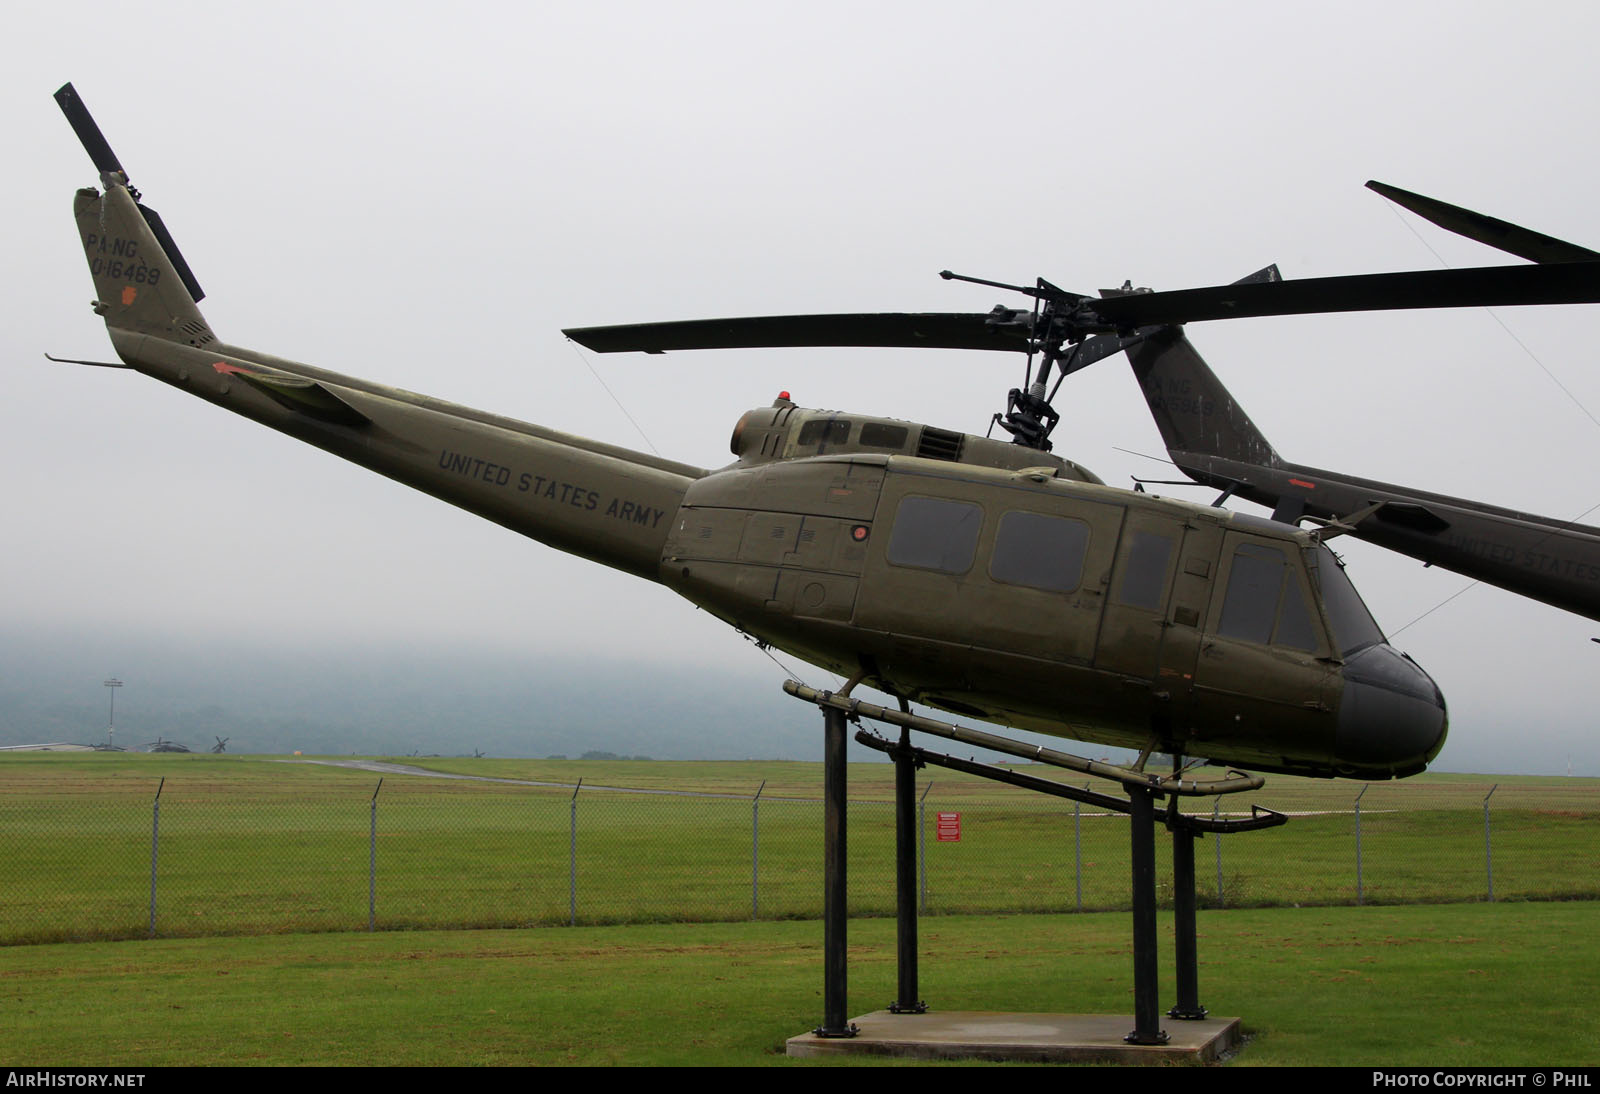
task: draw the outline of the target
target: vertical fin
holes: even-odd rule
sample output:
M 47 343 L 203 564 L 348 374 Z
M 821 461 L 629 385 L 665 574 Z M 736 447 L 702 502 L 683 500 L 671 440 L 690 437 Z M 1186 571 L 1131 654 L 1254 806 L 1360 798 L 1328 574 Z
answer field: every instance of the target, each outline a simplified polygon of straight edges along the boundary
M 77 191 L 73 207 L 96 291 L 95 309 L 110 327 L 189 345 L 204 346 L 216 340 L 168 254 L 125 186 L 110 180 L 103 195 L 90 188 Z
M 1126 352 L 1167 449 L 1179 466 L 1185 466 L 1181 454 L 1212 456 L 1251 465 L 1278 467 L 1283 461 L 1187 339 L 1180 327 L 1166 327 L 1151 331 L 1147 338 L 1127 347 Z

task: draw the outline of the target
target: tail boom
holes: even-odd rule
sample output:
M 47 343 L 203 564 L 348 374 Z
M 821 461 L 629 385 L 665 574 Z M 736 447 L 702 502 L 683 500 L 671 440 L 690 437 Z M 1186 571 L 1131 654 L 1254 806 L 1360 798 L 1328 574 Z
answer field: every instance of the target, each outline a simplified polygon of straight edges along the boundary
M 704 470 L 218 342 L 127 188 L 108 175 L 108 191 L 79 190 L 74 209 L 97 294 L 96 304 L 120 359 L 139 372 L 557 548 L 656 581 L 662 549 L 688 485 L 705 474 Z

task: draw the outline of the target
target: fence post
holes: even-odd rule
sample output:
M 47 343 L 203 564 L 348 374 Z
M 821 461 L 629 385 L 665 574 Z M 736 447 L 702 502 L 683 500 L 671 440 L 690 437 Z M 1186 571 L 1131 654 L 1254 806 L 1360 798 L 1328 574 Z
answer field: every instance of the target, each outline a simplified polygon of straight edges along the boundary
M 1076 910 L 1081 912 L 1083 907 L 1082 894 L 1081 814 L 1081 803 L 1074 800 L 1075 855 L 1075 874 Z M 1086 781 L 1084 789 L 1088 789 L 1089 785 Z
M 1492 855 L 1489 800 L 1497 788 L 1495 783 L 1483 801 L 1485 847 L 1487 882 L 1487 896 L 1488 902 L 1494 902 L 1493 886 Z
M 762 781 L 752 801 L 752 909 L 751 916 L 752 920 L 758 919 L 759 849 L 759 798 L 764 790 L 765 780 Z
M 369 916 L 368 929 L 369 933 L 375 931 L 375 883 L 376 861 L 376 833 L 377 799 L 383 780 L 381 776 L 370 802 L 369 851 Z
M 1360 801 L 1371 784 L 1364 784 L 1362 791 L 1357 795 L 1354 804 L 1357 896 L 1358 905 L 1364 904 L 1362 865 L 1361 817 Z
M 570 801 L 569 850 L 569 925 L 575 926 L 576 914 L 576 868 L 577 798 L 582 782 L 581 775 Z
M 932 785 L 931 779 L 918 802 L 919 875 L 919 909 L 924 915 L 927 911 L 927 876 L 925 802 Z
M 153 804 L 149 915 L 149 937 L 154 938 L 156 931 L 157 886 L 157 870 L 159 835 L 159 808 L 161 792 L 164 785 L 164 775 L 158 784 L 158 789 Z
M 1225 907 L 1221 843 L 1221 831 L 1213 833 L 1215 854 L 1217 903 L 1219 908 Z M 1214 800 L 1213 811 L 1213 818 L 1214 824 L 1218 819 L 1219 815 L 1220 797 Z

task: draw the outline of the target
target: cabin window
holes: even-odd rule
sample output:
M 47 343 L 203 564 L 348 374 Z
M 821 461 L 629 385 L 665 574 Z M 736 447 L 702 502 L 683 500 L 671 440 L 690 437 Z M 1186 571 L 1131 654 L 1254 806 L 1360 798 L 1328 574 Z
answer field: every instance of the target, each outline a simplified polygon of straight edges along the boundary
M 804 446 L 816 445 L 821 443 L 842 444 L 848 441 L 851 423 L 848 419 L 811 419 L 802 426 L 798 436 L 798 444 Z
M 1172 537 L 1137 530 L 1130 537 L 1120 586 L 1117 591 L 1117 602 L 1124 605 L 1154 611 L 1160 610 L 1173 543 Z
M 1310 651 L 1317 647 L 1315 630 L 1294 570 L 1281 550 L 1264 544 L 1241 543 L 1234 554 L 1218 632 L 1221 636 L 1264 644 L 1268 643 Z
M 1303 595 L 1291 569 L 1286 575 L 1286 583 L 1279 615 L 1278 626 L 1273 639 L 1274 644 L 1313 652 L 1318 646 L 1315 628 Z
M 1309 554 L 1312 570 L 1323 597 L 1336 645 L 1345 658 L 1364 647 L 1386 641 L 1384 635 L 1346 574 L 1337 557 L 1324 545 Z
M 1076 519 L 1054 517 L 1012 510 L 1001 517 L 989 570 L 995 581 L 1054 591 L 1070 591 L 1077 588 L 1081 581 L 1090 531 L 1089 525 Z
M 953 500 L 908 496 L 900 502 L 887 552 L 888 560 L 895 565 L 958 574 L 967 572 L 972 566 L 983 521 L 982 509 L 977 505 Z
M 859 442 L 862 446 L 885 448 L 900 450 L 906 447 L 908 436 L 907 427 L 873 422 L 863 423 Z

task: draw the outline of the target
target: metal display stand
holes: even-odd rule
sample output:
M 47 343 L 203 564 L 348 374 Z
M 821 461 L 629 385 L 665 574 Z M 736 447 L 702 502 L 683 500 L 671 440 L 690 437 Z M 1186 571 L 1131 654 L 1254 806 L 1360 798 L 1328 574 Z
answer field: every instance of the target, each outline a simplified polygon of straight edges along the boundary
M 825 731 L 825 831 L 824 1022 L 815 1032 L 820 1037 L 850 1037 L 857 1031 L 847 1020 L 845 829 L 845 724 L 865 718 L 899 727 L 898 742 L 861 729 L 854 739 L 891 757 L 896 764 L 898 997 L 889 1009 L 894 1013 L 924 1013 L 928 1007 L 918 998 L 913 770 L 928 763 L 1129 815 L 1130 820 L 1135 1008 L 1135 1027 L 1124 1040 L 1133 1045 L 1164 1045 L 1169 1036 L 1160 1028 L 1154 835 L 1158 798 L 1168 802 L 1162 820 L 1174 836 L 1176 958 L 1178 1001 L 1166 1014 L 1176 1020 L 1204 1019 L 1207 1012 L 1199 1002 L 1193 840 L 1207 832 L 1239 832 L 1282 825 L 1285 815 L 1252 805 L 1250 816 L 1230 819 L 1182 814 L 1177 808 L 1178 799 L 1259 790 L 1265 780 L 1235 771 L 1220 779 L 1184 779 L 1181 769 L 1165 774 L 1127 769 L 911 714 L 903 700 L 899 711 L 848 698 L 855 679 L 838 693 L 814 689 L 791 680 L 784 684 L 785 692 L 822 709 Z M 913 746 L 909 736 L 912 729 L 1112 781 L 1127 795 L 1123 798 Z

